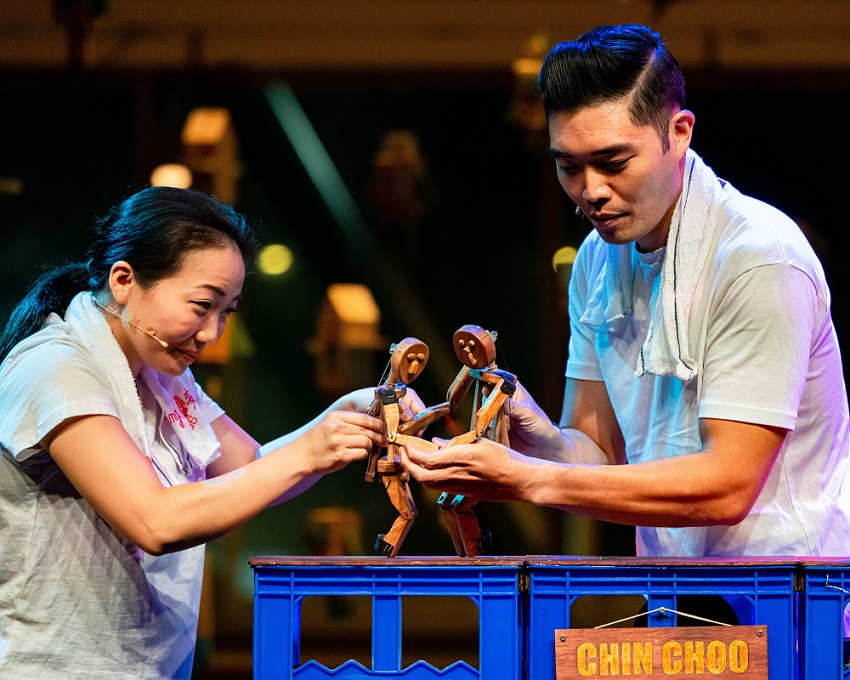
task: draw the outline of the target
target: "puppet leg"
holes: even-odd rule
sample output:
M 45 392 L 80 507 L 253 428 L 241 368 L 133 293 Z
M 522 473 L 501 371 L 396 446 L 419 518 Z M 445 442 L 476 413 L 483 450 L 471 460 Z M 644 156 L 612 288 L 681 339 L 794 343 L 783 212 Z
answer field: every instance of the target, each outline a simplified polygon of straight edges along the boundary
M 461 557 L 465 556 L 465 551 L 463 542 L 457 522 L 457 517 L 452 510 L 451 505 L 451 501 L 455 496 L 444 493 L 439 497 L 437 502 L 438 506 L 441 511 L 441 515 L 444 524 L 448 532 L 457 555 Z
M 399 513 L 399 517 L 395 521 L 387 534 L 379 534 L 374 548 L 389 557 L 395 557 L 399 550 L 417 515 L 417 511 L 408 484 L 409 476 L 406 471 L 396 471 L 397 464 L 383 459 L 379 463 L 379 473 L 393 505 Z M 392 465 L 393 472 L 381 470 Z
M 458 556 L 474 557 L 489 549 L 491 542 L 491 532 L 481 530 L 476 516 L 471 509 L 478 501 L 461 495 L 452 495 L 444 493 L 438 500 L 438 507 L 443 511 L 442 516 Z
M 472 510 L 477 501 L 460 495 L 453 504 L 452 510 L 464 549 L 466 556 L 474 557 L 490 549 L 491 537 L 490 532 L 481 530 L 477 518 Z

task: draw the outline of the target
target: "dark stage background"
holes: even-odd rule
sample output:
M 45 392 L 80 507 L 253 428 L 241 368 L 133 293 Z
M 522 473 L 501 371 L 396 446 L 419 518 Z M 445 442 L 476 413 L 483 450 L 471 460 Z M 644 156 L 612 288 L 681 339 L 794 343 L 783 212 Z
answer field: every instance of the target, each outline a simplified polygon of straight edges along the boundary
M 470 322 L 499 331 L 500 365 L 515 373 L 554 419 L 558 419 L 568 336 L 563 268 L 553 269 L 552 253 L 562 245 L 578 246 L 586 230 L 559 189 L 543 137 L 528 133 L 513 120 L 515 82 L 509 69 L 341 73 L 321 69 L 263 73 L 210 69 L 131 71 L 8 67 L 0 71 L 0 178 L 19 182 L 0 193 L 0 319 L 2 323 L 43 266 L 83 258 L 93 218 L 145 184 L 154 166 L 181 159 L 180 132 L 189 111 L 202 105 L 228 108 L 238 141 L 241 170 L 236 205 L 258 226 L 263 242 L 287 244 L 295 256 L 292 268 L 282 276 L 252 275 L 240 306 L 240 318 L 255 347 L 253 354 L 221 367 L 199 365 L 198 376 L 222 380 L 222 405 L 259 440 L 266 441 L 311 419 L 331 398 L 316 385 L 315 358 L 308 349 L 327 286 L 338 281 L 368 284 L 381 310 L 380 332 L 390 341 L 414 334 L 447 357 L 453 331 Z M 717 173 L 745 192 L 775 205 L 800 221 L 824 264 L 833 295 L 833 314 L 840 338 L 849 343 L 847 241 L 850 134 L 846 122 L 850 93 L 846 70 L 685 68 L 691 108 L 697 117 L 693 146 Z M 381 486 L 364 484 L 362 466 L 354 465 L 322 481 L 307 494 L 252 521 L 246 527 L 210 545 L 208 555 L 214 623 L 201 638 L 218 650 L 245 649 L 251 634 L 251 555 L 321 553 L 327 538 L 310 521 L 317 507 L 354 509 L 363 521 L 356 545 L 367 555 L 377 533 L 388 529 L 395 515 Z M 494 530 L 494 554 L 633 554 L 632 528 L 579 521 L 545 509 L 481 503 L 477 509 L 482 525 Z M 344 234 L 274 117 L 264 93 L 285 78 L 363 215 L 356 233 Z M 400 129 L 415 133 L 427 165 L 422 214 L 403 227 L 383 227 L 372 196 L 373 160 L 383 133 Z M 403 547 L 406 555 L 450 555 L 453 548 L 435 513 L 433 495 L 414 488 L 420 514 Z M 439 364 L 413 385 L 428 403 L 440 402 L 447 386 Z M 377 350 L 366 358 L 363 387 L 376 384 L 387 357 Z

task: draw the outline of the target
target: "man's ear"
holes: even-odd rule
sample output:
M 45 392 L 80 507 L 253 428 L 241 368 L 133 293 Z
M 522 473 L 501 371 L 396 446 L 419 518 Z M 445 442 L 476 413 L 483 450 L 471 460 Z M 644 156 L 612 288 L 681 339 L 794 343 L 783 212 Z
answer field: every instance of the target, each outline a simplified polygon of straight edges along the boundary
M 131 265 L 125 261 L 119 261 L 114 263 L 110 271 L 109 280 L 109 287 L 113 298 L 118 305 L 125 305 L 129 297 L 130 290 L 133 286 L 137 285 L 135 281 L 135 273 Z
M 694 115 L 690 110 L 683 109 L 674 114 L 670 121 L 669 130 L 671 146 L 676 153 L 680 160 L 685 154 L 690 145 L 695 119 Z

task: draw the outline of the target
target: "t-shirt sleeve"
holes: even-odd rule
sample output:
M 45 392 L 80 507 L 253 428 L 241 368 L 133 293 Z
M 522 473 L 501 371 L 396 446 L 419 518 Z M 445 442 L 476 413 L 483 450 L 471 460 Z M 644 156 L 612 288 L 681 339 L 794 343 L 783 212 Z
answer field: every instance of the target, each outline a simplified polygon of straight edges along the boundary
M 570 335 L 568 357 L 565 374 L 567 378 L 582 380 L 602 381 L 602 374 L 596 352 L 595 339 L 596 333 L 588 326 L 579 321 L 584 313 L 591 288 L 590 274 L 591 264 L 590 260 L 591 250 L 589 243 L 585 241 L 574 264 L 569 286 L 569 309 Z
M 118 417 L 118 409 L 112 398 L 107 376 L 89 363 L 79 349 L 69 344 L 57 342 L 44 344 L 10 356 L 5 364 L 0 384 L 0 444 L 20 463 L 40 450 L 38 443 L 66 419 L 88 415 L 108 415 Z
M 700 418 L 712 418 L 760 424 L 793 430 L 806 381 L 812 344 L 829 312 L 818 298 L 815 286 L 807 275 L 795 267 L 783 264 L 771 264 L 752 269 L 735 280 L 720 300 L 709 322 L 703 370 L 702 394 L 698 414 Z

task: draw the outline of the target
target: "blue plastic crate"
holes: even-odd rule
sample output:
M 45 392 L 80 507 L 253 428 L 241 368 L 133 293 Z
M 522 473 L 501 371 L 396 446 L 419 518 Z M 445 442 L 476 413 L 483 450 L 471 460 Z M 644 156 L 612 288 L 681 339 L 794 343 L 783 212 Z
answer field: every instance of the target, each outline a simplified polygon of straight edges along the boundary
M 491 679 L 519 680 L 522 676 L 523 631 L 519 579 L 523 564 L 522 559 L 500 558 L 328 558 L 258 557 L 249 561 L 254 569 L 254 677 L 259 680 L 309 680 L 331 678 L 407 678 L 413 680 L 451 678 L 460 680 Z M 479 669 L 461 660 L 440 670 L 422 660 L 402 669 L 402 598 L 410 595 L 457 596 L 472 599 L 479 611 Z M 301 660 L 300 653 L 301 604 L 304 598 L 316 595 L 369 596 L 372 601 L 372 663 L 370 669 L 353 659 L 335 668 L 328 668 L 314 660 Z
M 805 680 L 834 680 L 850 678 L 850 644 L 845 637 L 844 622 L 845 613 L 850 603 L 850 561 L 837 561 L 825 559 L 808 559 L 800 563 L 804 579 L 804 588 L 802 592 L 800 649 L 802 676 Z
M 678 610 L 677 599 L 681 596 L 721 596 L 729 602 L 742 625 L 768 625 L 769 677 L 773 680 L 793 680 L 798 677 L 796 649 L 796 592 L 795 588 L 796 562 L 769 560 L 748 561 L 712 560 L 667 560 L 652 558 L 531 558 L 527 560 L 529 584 L 526 638 L 527 680 L 555 680 L 555 629 L 571 628 L 571 607 L 578 598 L 589 595 L 637 595 L 645 598 L 648 613 L 663 607 L 664 612 L 655 612 L 644 618 L 646 626 L 668 627 L 677 625 L 677 616 L 669 610 Z

